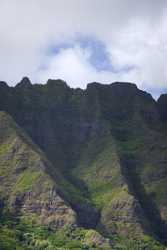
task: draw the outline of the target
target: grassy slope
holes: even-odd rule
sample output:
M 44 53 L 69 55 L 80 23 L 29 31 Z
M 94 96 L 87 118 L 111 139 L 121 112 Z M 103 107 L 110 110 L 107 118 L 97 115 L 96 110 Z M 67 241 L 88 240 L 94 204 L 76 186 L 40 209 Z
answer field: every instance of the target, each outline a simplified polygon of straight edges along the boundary
M 121 168 L 119 156 L 117 151 L 115 142 L 112 137 L 106 137 L 99 141 L 98 139 L 91 141 L 84 152 L 80 162 L 77 167 L 73 171 L 73 175 L 76 176 L 83 181 L 87 185 L 91 202 L 101 211 L 101 220 L 99 223 L 98 228 L 103 231 L 110 234 L 110 235 L 114 233 L 125 234 L 125 232 L 132 236 L 135 236 L 135 231 L 138 236 L 142 233 L 142 229 L 137 221 L 137 214 L 130 218 L 128 215 L 130 211 L 133 215 L 134 203 L 135 201 L 133 197 L 129 192 L 128 187 L 124 178 L 121 172 Z
M 129 122 L 117 124 L 116 127 L 118 131 L 125 130 L 128 136 L 121 138 L 120 133 L 116 133 L 112 125 L 113 134 L 102 138 L 95 138 L 88 143 L 82 153 L 79 163 L 73 170 L 73 175 L 84 181 L 88 188 L 90 198 L 92 202 L 101 212 L 101 222 L 103 226 L 99 224 L 99 228 L 105 232 L 116 233 L 124 235 L 128 234 L 132 237 L 143 237 L 143 233 L 149 232 L 158 235 L 164 239 L 164 231 L 166 230 L 163 224 L 163 220 L 166 220 L 166 152 L 166 138 L 159 127 L 156 129 L 150 128 L 140 115 Z M 159 228 L 161 223 L 162 229 Z
M 53 167 L 52 177 L 47 173 L 48 169 L 52 171 L 52 165 L 50 164 L 42 153 L 22 131 L 15 123 L 10 116 L 3 112 L 0 112 L 0 161 L 0 172 L 1 182 L 0 191 L 1 199 L 4 199 L 4 202 L 8 204 L 9 208 L 15 212 L 19 209 L 19 213 L 24 216 L 30 215 L 31 216 L 35 215 L 38 219 L 35 220 L 39 222 L 48 224 L 59 220 L 59 216 L 62 221 L 65 219 L 65 223 L 69 222 L 70 223 L 75 220 L 75 214 L 67 204 L 56 194 L 51 194 L 52 190 L 57 190 L 55 179 L 56 177 L 62 184 L 63 179 Z M 52 198 L 54 207 L 59 206 L 68 211 L 63 214 L 64 218 L 59 214 L 56 218 L 56 213 L 49 212 L 45 215 L 47 211 L 47 206 L 53 206 L 48 202 Z M 42 205 L 44 210 L 40 210 Z
M 75 214 L 59 196 L 56 196 L 56 201 L 60 202 L 56 208 L 55 213 L 45 215 L 48 217 L 44 217 L 37 208 L 33 213 L 33 206 L 44 205 L 49 206 L 48 199 L 50 199 L 54 205 L 54 196 L 49 198 L 47 193 L 58 185 L 58 192 L 61 192 L 64 197 L 70 196 L 70 202 L 84 202 L 86 198 L 82 197 L 82 193 L 75 188 L 57 172 L 47 160 L 43 154 L 14 122 L 10 116 L 3 112 L 0 112 L 0 176 L 1 180 L 0 191 L 0 202 L 6 206 L 0 210 L 0 249 L 3 250 L 25 249 L 29 250 L 34 249 L 82 249 L 86 245 L 88 249 L 110 249 L 109 242 L 95 231 L 86 230 L 82 228 L 73 228 L 70 226 L 74 221 Z M 64 221 L 64 225 L 56 229 L 48 229 L 48 225 L 50 228 L 50 223 L 56 224 L 56 221 Z M 50 174 L 52 173 L 52 179 L 47 173 L 48 169 Z M 102 244 L 102 248 L 98 248 L 98 244 Z M 60 211 L 65 209 L 66 213 Z M 32 193 L 32 196 L 26 196 Z M 21 197 L 25 197 L 22 201 Z M 45 208 L 43 210 L 46 214 Z M 15 210 L 13 204 L 15 204 Z

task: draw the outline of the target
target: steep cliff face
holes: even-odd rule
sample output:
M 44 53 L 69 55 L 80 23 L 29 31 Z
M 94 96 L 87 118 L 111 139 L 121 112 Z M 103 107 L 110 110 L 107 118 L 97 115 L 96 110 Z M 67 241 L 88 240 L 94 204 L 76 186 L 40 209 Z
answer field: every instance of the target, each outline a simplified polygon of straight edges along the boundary
M 76 213 L 79 225 L 90 228 L 95 228 L 104 235 L 110 236 L 115 234 L 132 237 L 141 237 L 145 234 L 149 234 L 161 240 L 166 242 L 167 205 L 166 201 L 167 175 L 167 161 L 166 157 L 167 149 L 167 136 L 164 127 L 166 114 L 165 101 L 160 99 L 157 104 L 149 94 L 140 90 L 132 83 L 114 83 L 110 85 L 102 85 L 98 83 L 90 83 L 85 90 L 69 88 L 66 83 L 60 80 L 48 80 L 47 84 L 43 85 L 38 84 L 32 85 L 29 79 L 25 78 L 15 87 L 9 87 L 4 83 L 0 82 L 0 109 L 9 113 L 46 155 L 52 166 L 50 169 L 46 163 L 47 172 L 52 178 L 54 169 L 60 172 L 65 180 L 59 181 L 61 188 L 61 197 L 67 201 Z M 10 183 L 16 182 L 7 178 Z M 37 196 L 31 199 L 35 199 L 39 195 L 37 190 Z M 53 197 L 57 194 L 53 191 Z M 62 185 L 64 181 L 68 184 Z
M 51 163 L 48 162 L 42 153 L 16 124 L 9 115 L 4 112 L 0 112 L 0 178 L 1 182 L 0 189 L 0 196 L 6 206 L 9 208 L 10 212 L 16 216 L 34 218 L 34 222 L 41 225 L 45 225 L 56 228 L 62 227 L 66 224 L 76 224 L 76 215 L 67 202 L 62 199 L 58 193 L 57 184 L 54 177 L 60 178 L 52 169 Z M 50 170 L 50 174 L 48 174 L 48 169 Z
M 85 91 L 77 89 L 75 90 L 69 88 L 66 83 L 60 80 L 48 80 L 47 85 L 32 85 L 28 79 L 24 78 L 15 88 L 10 88 L 3 83 L 1 84 L 0 99 L 0 108 L 9 112 L 20 125 L 30 134 L 33 139 L 46 153 L 48 158 L 60 165 L 62 170 L 72 167 L 79 156 L 79 152 L 77 152 L 90 136 L 98 134 L 104 135 L 107 129 L 106 122 L 110 126 L 115 124 L 117 130 L 117 122 L 130 121 L 135 113 L 141 113 L 141 116 L 147 120 L 156 120 L 157 116 L 156 111 L 154 108 L 153 100 L 150 95 L 138 90 L 134 84 L 126 83 L 117 83 L 109 85 L 103 85 L 96 83 L 89 84 Z

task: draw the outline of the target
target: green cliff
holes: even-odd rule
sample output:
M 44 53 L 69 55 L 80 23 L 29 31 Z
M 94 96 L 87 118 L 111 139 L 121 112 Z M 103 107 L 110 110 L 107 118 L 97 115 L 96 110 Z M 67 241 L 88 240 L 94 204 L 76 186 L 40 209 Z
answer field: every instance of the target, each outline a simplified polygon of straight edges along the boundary
M 52 249 L 166 249 L 162 245 L 167 243 L 167 157 L 167 132 L 166 128 L 167 112 L 167 98 L 164 94 L 157 102 L 147 93 L 138 89 L 133 83 L 115 83 L 108 85 L 102 85 L 98 83 L 92 83 L 88 85 L 86 90 L 72 89 L 64 82 L 60 80 L 49 80 L 45 85 L 37 84 L 32 84 L 28 78 L 24 78 L 21 82 L 14 87 L 9 87 L 5 82 L 0 82 L 0 110 L 4 111 L 0 113 L 0 175 L 1 183 L 0 188 L 2 211 L 6 208 L 11 217 L 14 215 L 19 220 L 18 225 L 30 218 L 35 226 L 32 231 L 39 227 L 45 227 L 46 231 L 40 239 L 46 242 L 47 247 L 40 249 L 49 249 L 47 244 L 51 244 L 52 238 L 57 237 L 57 242 L 61 238 L 57 233 L 61 231 L 67 246 L 63 245 L 59 248 L 55 245 Z M 68 245 L 68 241 L 72 236 L 76 247 Z M 46 236 L 51 229 L 50 234 Z

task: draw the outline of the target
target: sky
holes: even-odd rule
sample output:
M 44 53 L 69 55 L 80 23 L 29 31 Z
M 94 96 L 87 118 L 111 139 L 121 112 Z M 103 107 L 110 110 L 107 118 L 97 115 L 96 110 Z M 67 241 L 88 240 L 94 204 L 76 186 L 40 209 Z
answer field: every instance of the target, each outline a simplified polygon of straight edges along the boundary
M 19 82 L 23 76 L 28 76 L 33 83 L 46 83 L 48 78 L 65 80 L 72 87 L 76 87 L 85 88 L 87 84 L 91 82 L 110 83 L 117 81 L 131 82 L 136 83 L 138 87 L 151 93 L 156 99 L 162 93 L 167 92 L 167 0 L 58 0 L 0 0 L 0 80 L 5 81 L 12 86 Z

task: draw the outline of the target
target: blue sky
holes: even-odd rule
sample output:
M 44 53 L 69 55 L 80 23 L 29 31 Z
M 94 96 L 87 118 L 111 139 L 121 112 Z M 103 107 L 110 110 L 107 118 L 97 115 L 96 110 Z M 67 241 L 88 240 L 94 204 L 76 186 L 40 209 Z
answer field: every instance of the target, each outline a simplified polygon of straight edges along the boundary
M 78 35 L 77 34 L 76 38 L 71 40 L 72 41 L 67 41 L 63 43 L 50 45 L 46 52 L 46 55 L 50 57 L 54 57 L 60 53 L 62 49 L 63 50 L 73 49 L 77 46 L 76 45 L 80 47 L 82 50 L 86 50 L 90 52 L 90 56 L 88 58 L 89 63 L 98 71 L 115 71 L 115 70 L 110 59 L 110 56 L 104 43 L 94 37 L 82 36 L 82 34 Z
M 45 83 L 48 78 L 61 78 L 67 82 L 70 86 L 85 88 L 87 83 L 95 81 L 103 83 L 110 83 L 116 81 L 127 81 L 136 83 L 138 87 L 152 93 L 155 98 L 167 90 L 167 1 L 165 0 L 154 1 L 154 0 L 141 1 L 133 0 L 90 0 L 72 0 L 68 1 L 64 0 L 40 0 L 36 1 L 30 0 L 0 0 L 0 59 L 0 79 L 8 82 L 8 84 L 13 85 L 20 81 L 23 76 L 29 76 L 33 82 Z

